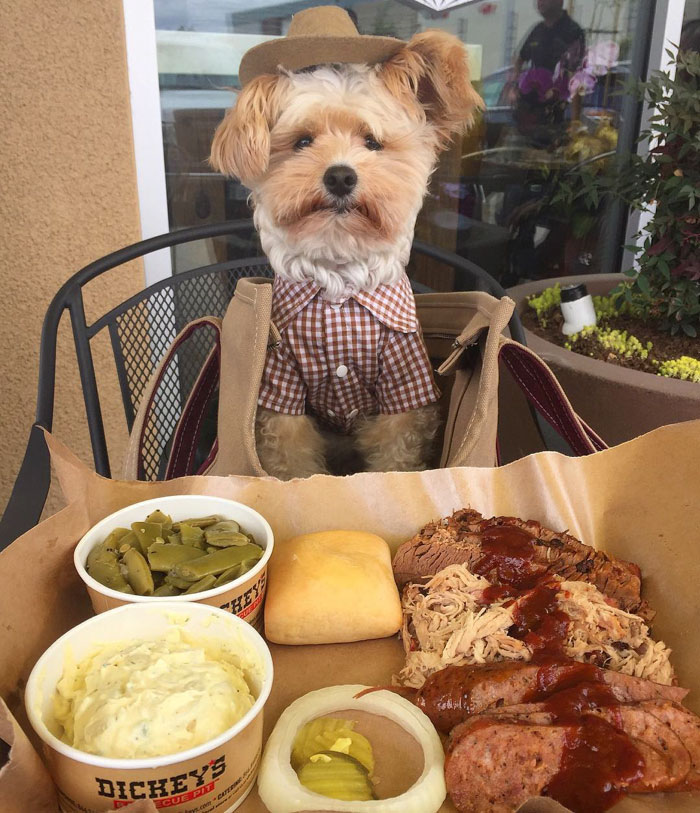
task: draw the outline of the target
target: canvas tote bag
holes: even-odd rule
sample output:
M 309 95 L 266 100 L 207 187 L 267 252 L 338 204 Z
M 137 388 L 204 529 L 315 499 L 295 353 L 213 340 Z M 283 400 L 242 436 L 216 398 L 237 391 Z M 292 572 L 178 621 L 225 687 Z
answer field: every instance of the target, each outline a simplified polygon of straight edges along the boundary
M 506 296 L 499 300 L 483 292 L 425 293 L 416 296 L 417 310 L 429 355 L 437 364 L 437 384 L 443 392 L 445 415 L 444 438 L 439 467 L 468 466 L 493 466 L 496 462 L 499 362 L 507 366 L 526 398 L 567 442 L 577 456 L 605 449 L 606 445 L 576 413 L 551 370 L 535 353 L 503 335 L 513 311 L 514 302 Z M 187 399 L 174 432 L 162 479 L 195 474 L 265 476 L 255 445 L 255 421 L 258 394 L 267 353 L 281 338 L 271 319 L 272 287 L 271 279 L 244 278 L 239 281 L 223 321 L 210 316 L 193 321 L 180 332 L 161 361 L 143 395 L 132 430 L 123 474 L 125 479 L 144 479 L 143 453 L 148 433 L 154 425 L 157 395 L 182 345 L 199 329 L 214 330 L 214 342 Z M 218 436 L 203 462 L 195 463 L 203 417 L 218 386 Z

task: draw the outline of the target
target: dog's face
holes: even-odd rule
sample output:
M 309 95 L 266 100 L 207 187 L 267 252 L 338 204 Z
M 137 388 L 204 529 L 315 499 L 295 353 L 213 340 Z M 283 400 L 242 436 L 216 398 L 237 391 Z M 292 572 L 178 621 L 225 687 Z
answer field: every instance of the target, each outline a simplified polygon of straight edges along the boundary
M 361 66 L 348 66 L 343 69 L 320 68 L 312 72 L 289 76 L 280 89 L 282 96 L 279 115 L 270 130 L 269 160 L 263 174 L 250 180 L 256 207 L 262 210 L 274 226 L 283 231 L 289 245 L 317 244 L 356 251 L 387 249 L 414 223 L 435 158 L 435 139 L 428 125 L 419 123 L 389 91 L 375 72 Z
M 414 224 L 437 156 L 453 135 L 467 127 L 481 100 L 471 87 L 464 48 L 456 38 L 443 32 L 426 32 L 415 37 L 396 56 L 379 66 L 351 65 L 318 68 L 305 72 L 255 78 L 245 89 L 216 132 L 212 148 L 212 163 L 220 172 L 237 177 L 252 190 L 258 224 L 264 244 L 279 244 L 311 260 L 359 260 L 410 244 Z

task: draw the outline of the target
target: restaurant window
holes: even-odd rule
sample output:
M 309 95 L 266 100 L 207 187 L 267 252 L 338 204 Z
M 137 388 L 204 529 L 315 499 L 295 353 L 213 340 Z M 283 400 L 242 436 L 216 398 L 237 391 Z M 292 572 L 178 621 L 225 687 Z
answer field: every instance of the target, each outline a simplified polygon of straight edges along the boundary
M 436 11 L 415 0 L 350 0 L 338 4 L 349 10 L 361 33 L 406 38 L 429 27 L 450 31 L 468 45 L 474 83 L 486 106 L 476 126 L 442 155 L 416 226 L 416 237 L 475 262 L 507 286 L 526 280 L 581 273 L 618 271 L 627 215 L 622 205 L 587 207 L 575 201 L 563 204 L 557 190 L 583 182 L 605 168 L 616 152 L 633 150 L 640 112 L 638 102 L 624 89 L 629 80 L 643 74 L 650 41 L 653 3 L 641 0 L 483 0 Z M 212 222 L 250 218 L 246 188 L 215 173 L 207 164 L 212 135 L 227 108 L 234 104 L 240 58 L 247 49 L 269 37 L 284 35 L 294 12 L 318 4 L 310 0 L 154 0 L 169 221 L 172 229 Z M 239 234 L 217 249 L 219 259 L 260 253 L 254 233 Z M 415 268 L 411 272 L 435 290 L 452 290 L 457 284 L 445 269 Z M 173 271 L 184 270 L 193 259 L 176 253 Z

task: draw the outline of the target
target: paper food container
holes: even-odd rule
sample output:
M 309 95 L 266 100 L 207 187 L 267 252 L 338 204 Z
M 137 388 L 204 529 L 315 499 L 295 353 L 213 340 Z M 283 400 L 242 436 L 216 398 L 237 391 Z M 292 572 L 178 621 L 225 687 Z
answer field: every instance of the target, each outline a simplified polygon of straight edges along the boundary
M 272 553 L 274 542 L 273 534 L 269 524 L 261 514 L 244 504 L 219 497 L 182 494 L 141 501 L 114 512 L 97 523 L 82 537 L 74 552 L 75 567 L 86 586 L 95 612 L 100 613 L 116 607 L 134 603 L 194 602 L 215 606 L 233 613 L 258 628 L 262 625 L 262 610 L 266 586 L 268 562 Z M 216 515 L 238 522 L 246 532 L 252 534 L 259 545 L 264 548 L 264 554 L 254 567 L 237 579 L 209 590 L 191 594 L 172 597 L 143 596 L 128 594 L 107 587 L 90 576 L 86 569 L 87 557 L 94 546 L 103 541 L 117 527 L 129 527 L 134 522 L 141 522 L 156 509 L 171 516 L 174 521 L 200 516 Z
M 25 694 L 25 704 L 30 724 L 43 742 L 46 762 L 58 790 L 60 810 L 66 813 L 80 813 L 125 807 L 135 800 L 152 800 L 157 807 L 182 813 L 227 813 L 239 807 L 254 785 L 261 753 L 263 729 L 263 709 L 272 687 L 273 667 L 269 650 L 260 635 L 249 625 L 225 611 L 204 605 L 171 602 L 158 605 L 131 604 L 103 613 L 75 627 L 56 641 L 37 662 L 29 678 Z M 165 756 L 140 759 L 112 759 L 90 754 L 67 745 L 59 737 L 61 728 L 54 718 L 53 701 L 56 684 L 62 675 L 67 656 L 79 661 L 93 651 L 96 645 L 112 642 L 160 639 L 174 624 L 194 640 L 207 641 L 240 654 L 246 680 L 255 698 L 255 704 L 236 724 L 214 738 L 194 748 Z

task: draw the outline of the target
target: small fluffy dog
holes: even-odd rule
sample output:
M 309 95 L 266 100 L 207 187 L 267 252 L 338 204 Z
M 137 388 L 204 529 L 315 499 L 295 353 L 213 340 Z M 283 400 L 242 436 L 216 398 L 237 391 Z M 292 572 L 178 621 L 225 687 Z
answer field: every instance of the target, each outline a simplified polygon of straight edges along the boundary
M 269 349 L 256 420 L 257 451 L 265 471 L 282 479 L 353 470 L 337 460 L 347 459 L 349 442 L 361 459 L 358 467 L 373 471 L 425 469 L 439 424 L 436 402 L 439 397 L 422 340 L 406 270 L 417 216 L 438 156 L 454 135 L 465 130 L 482 101 L 470 85 L 465 48 L 455 36 L 436 30 L 419 33 L 380 64 L 332 64 L 256 76 L 247 83 L 216 132 L 210 156 L 213 167 L 250 187 L 256 226 L 274 273 L 272 317 L 282 339 Z

